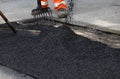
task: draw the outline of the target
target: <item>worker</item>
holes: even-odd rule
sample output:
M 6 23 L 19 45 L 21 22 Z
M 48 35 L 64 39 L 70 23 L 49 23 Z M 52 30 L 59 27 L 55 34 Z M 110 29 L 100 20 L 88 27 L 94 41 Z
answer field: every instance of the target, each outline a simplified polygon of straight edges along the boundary
M 67 7 L 66 2 L 63 0 L 53 0 L 54 6 L 56 11 L 58 12 L 58 16 L 61 18 L 68 16 L 67 15 L 67 10 L 66 12 Z M 48 1 L 46 0 L 37 0 L 38 6 L 38 7 L 36 8 L 41 9 L 44 11 L 47 11 L 48 7 L 49 9 L 48 5 Z M 44 10 L 44 9 L 45 9 L 46 10 Z

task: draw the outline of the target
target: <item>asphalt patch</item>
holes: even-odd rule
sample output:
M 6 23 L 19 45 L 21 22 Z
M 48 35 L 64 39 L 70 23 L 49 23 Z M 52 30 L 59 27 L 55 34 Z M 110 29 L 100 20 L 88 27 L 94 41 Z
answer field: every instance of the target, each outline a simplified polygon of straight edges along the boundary
M 71 29 L 65 26 L 57 28 L 44 26 L 28 26 L 27 29 L 34 28 L 41 31 L 40 35 L 35 38 L 25 36 L 9 34 L 5 34 L 0 33 L 0 63 L 1 63 L 11 68 L 13 68 L 32 75 L 39 79 L 119 79 L 120 77 L 120 49 L 116 49 L 108 47 L 107 45 L 102 44 L 98 42 L 92 41 L 88 39 L 81 36 L 76 35 Z

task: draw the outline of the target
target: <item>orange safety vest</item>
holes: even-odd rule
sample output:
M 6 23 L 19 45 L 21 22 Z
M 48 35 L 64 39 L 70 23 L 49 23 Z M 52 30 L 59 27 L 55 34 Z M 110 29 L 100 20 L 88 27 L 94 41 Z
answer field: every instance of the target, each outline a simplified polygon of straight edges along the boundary
M 60 10 L 58 9 L 62 8 L 66 9 L 67 6 L 64 0 L 53 0 L 54 6 L 55 6 L 55 10 Z M 42 8 L 47 8 L 48 6 L 48 1 L 46 0 L 41 0 L 41 4 Z

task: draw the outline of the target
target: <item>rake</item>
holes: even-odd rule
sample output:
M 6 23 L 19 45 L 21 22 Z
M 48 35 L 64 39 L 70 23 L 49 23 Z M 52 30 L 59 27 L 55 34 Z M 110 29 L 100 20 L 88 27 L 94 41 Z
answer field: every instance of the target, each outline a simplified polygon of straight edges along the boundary
M 38 9 L 37 7 L 37 9 L 33 9 L 32 12 L 32 14 L 36 22 L 36 24 L 49 24 L 50 23 L 55 24 L 51 22 L 53 22 L 54 21 L 50 22 L 50 19 L 53 19 L 53 14 L 50 8 L 44 9 L 41 8 L 41 4 L 40 0 L 37 0 Z M 39 6 L 40 6 L 40 7 L 39 8 Z M 48 20 L 48 18 L 49 18 L 49 19 Z M 47 22 L 48 23 L 46 23 L 46 22 Z
M 42 24 L 43 24 L 47 25 L 45 24 L 53 25 L 57 24 L 55 23 L 59 21 L 60 22 L 68 23 L 72 22 L 73 17 L 72 19 L 74 5 L 74 0 L 68 0 L 67 3 L 68 6 L 67 9 L 68 16 L 66 18 L 62 18 L 62 19 L 54 17 L 54 15 L 53 11 L 49 8 L 48 7 L 47 11 L 40 8 L 34 9 L 32 10 L 32 14 L 36 22 L 36 24 L 39 24 L 37 25 Z M 40 7 L 41 5 L 40 0 L 38 0 L 37 3 Z

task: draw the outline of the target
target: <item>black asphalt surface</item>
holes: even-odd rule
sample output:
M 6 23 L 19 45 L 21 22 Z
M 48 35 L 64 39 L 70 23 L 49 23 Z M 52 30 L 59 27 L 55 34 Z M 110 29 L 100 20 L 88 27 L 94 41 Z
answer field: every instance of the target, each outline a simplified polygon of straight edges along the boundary
M 35 29 L 40 30 L 42 31 L 40 35 L 39 36 L 35 36 L 19 35 L 19 31 L 17 35 L 14 34 L 10 31 L 9 33 L 0 31 L 0 63 L 1 63 L 11 68 L 13 68 L 32 75 L 38 78 L 39 79 L 120 79 L 120 49 L 117 49 L 111 48 L 106 45 L 102 44 L 98 42 L 92 41 L 86 38 L 77 35 L 73 32 L 67 27 L 66 26 L 57 28 L 45 26 L 34 26 L 31 25 L 23 27 L 26 29 Z

